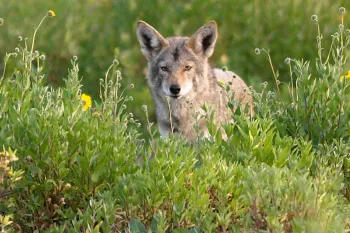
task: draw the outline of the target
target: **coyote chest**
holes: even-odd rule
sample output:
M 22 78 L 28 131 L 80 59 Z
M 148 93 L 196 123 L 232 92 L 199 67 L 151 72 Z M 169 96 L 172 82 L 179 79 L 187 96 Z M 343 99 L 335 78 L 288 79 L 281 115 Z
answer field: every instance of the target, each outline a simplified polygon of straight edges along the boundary
M 179 132 L 190 140 L 194 140 L 197 136 L 198 130 L 206 136 L 207 132 L 205 125 L 205 119 L 198 116 L 204 113 L 202 107 L 204 104 L 213 110 L 215 121 L 220 122 L 230 121 L 230 111 L 227 106 L 227 93 L 218 85 L 218 81 L 230 82 L 234 93 L 235 101 L 251 104 L 251 97 L 244 81 L 232 72 L 228 71 L 225 72 L 218 69 L 211 69 L 208 59 L 213 53 L 217 35 L 217 27 L 215 22 L 211 22 L 202 27 L 191 37 L 176 37 L 164 38 L 152 27 L 143 21 L 139 21 L 137 28 L 137 34 L 141 47 L 141 51 L 148 61 L 148 69 L 147 80 L 156 108 L 156 115 L 160 134 L 166 138 L 170 132 Z

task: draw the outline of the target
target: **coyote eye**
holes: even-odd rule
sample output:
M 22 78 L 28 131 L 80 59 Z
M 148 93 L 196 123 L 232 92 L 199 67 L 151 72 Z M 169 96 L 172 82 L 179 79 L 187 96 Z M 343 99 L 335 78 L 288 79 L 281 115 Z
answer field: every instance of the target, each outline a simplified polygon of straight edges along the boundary
M 192 67 L 190 66 L 185 66 L 185 71 L 188 71 L 192 69 Z
M 164 66 L 161 66 L 160 68 L 161 70 L 166 72 L 167 70 L 168 72 L 168 67 Z

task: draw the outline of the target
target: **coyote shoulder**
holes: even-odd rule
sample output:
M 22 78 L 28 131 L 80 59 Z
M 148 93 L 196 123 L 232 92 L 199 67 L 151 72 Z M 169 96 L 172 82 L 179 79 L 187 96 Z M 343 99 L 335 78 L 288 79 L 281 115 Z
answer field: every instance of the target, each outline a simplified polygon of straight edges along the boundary
M 170 132 L 179 132 L 190 140 L 194 140 L 197 136 L 194 126 L 197 122 L 200 130 L 207 136 L 207 131 L 204 118 L 197 121 L 196 114 L 203 113 L 202 105 L 206 105 L 213 109 L 215 122 L 230 122 L 232 118 L 231 110 L 228 106 L 228 94 L 217 82 L 232 83 L 231 90 L 234 94 L 234 103 L 239 102 L 249 107 L 250 114 L 253 114 L 252 103 L 252 99 L 248 88 L 244 81 L 237 75 L 230 71 L 224 71 L 220 69 L 212 69 L 208 63 L 208 59 L 213 53 L 218 33 L 216 23 L 212 21 L 201 27 L 190 37 L 181 37 L 177 36 L 173 37 L 165 38 L 155 29 L 144 21 L 139 21 L 137 25 L 137 36 L 141 47 L 141 51 L 148 61 L 148 69 L 147 80 L 156 108 L 156 114 L 160 135 L 166 138 Z

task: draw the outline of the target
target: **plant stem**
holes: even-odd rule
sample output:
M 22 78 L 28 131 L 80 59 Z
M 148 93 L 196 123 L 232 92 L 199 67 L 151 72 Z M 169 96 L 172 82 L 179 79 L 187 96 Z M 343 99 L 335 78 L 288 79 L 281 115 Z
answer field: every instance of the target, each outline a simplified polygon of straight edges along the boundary
M 277 77 L 278 78 L 274 69 L 274 68 L 270 54 L 270 51 L 268 50 L 263 49 L 263 51 L 267 54 L 269 63 L 271 67 L 271 71 L 272 70 L 276 85 L 279 95 L 280 94 L 280 90 L 279 88 L 278 81 Z
M 170 104 L 170 99 L 169 101 L 170 97 L 166 96 L 167 103 L 168 105 L 169 113 L 169 117 L 171 129 L 172 135 L 174 133 L 173 130 L 174 130 L 172 120 L 171 114 L 172 115 Z
M 42 19 L 39 24 L 36 28 L 34 32 L 33 37 L 31 49 L 30 54 L 31 55 L 33 54 L 34 46 L 36 35 L 37 32 L 43 22 L 47 16 L 46 14 Z M 29 70 L 31 70 L 31 62 L 30 60 L 30 65 Z
M 104 93 L 104 95 L 103 97 L 101 92 L 100 95 L 100 97 L 103 102 L 102 114 L 104 114 L 106 106 L 105 100 L 106 102 L 108 95 L 108 77 L 110 69 L 115 65 L 113 64 L 111 65 L 110 65 L 105 75 Z
M 320 62 L 323 66 L 322 57 L 322 36 L 320 30 L 319 24 L 317 23 L 318 36 L 316 37 L 318 38 L 317 41 L 318 50 L 318 54 L 320 61 Z

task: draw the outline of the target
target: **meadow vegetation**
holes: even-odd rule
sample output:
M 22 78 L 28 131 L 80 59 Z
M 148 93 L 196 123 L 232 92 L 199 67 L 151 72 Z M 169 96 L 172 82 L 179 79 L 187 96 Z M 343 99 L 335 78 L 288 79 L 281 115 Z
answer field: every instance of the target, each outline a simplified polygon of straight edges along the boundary
M 261 43 L 250 34 L 242 35 L 243 40 L 254 39 L 257 44 L 250 48 L 252 57 L 247 56 L 242 63 L 249 61 L 241 70 L 256 80 L 269 80 L 253 87 L 255 114 L 253 119 L 238 108 L 232 115 L 234 123 L 222 126 L 229 139 L 224 141 L 211 116 L 205 115 L 211 138 L 199 138 L 192 144 L 175 134 L 166 139 L 158 137 L 147 100 L 141 101 L 147 93 L 141 81 L 124 80 L 139 72 L 145 64 L 127 53 L 140 53 L 136 40 L 128 38 L 119 43 L 135 43 L 126 51 L 121 50 L 104 58 L 111 31 L 98 29 L 98 35 L 75 23 L 75 17 L 88 16 L 93 7 L 130 7 L 135 14 L 139 14 L 132 1 L 114 3 L 107 1 L 89 1 L 82 14 L 70 15 L 72 22 L 65 29 L 74 33 L 64 40 L 58 39 L 54 26 L 60 14 L 58 10 L 39 9 L 48 4 L 42 1 L 37 10 L 42 10 L 42 16 L 35 25 L 33 31 L 16 37 L 4 32 L 4 27 L 12 27 L 10 20 L 0 14 L 0 35 L 6 40 L 0 40 L 0 47 L 5 47 L 4 41 L 9 41 L 0 71 L 0 231 L 7 232 L 264 232 L 350 232 L 350 128 L 350 72 L 346 58 L 349 50 L 350 32 L 345 8 L 331 7 L 324 2 L 312 7 L 329 6 L 326 15 L 314 15 L 313 11 L 306 18 L 295 16 L 295 23 L 308 24 L 302 30 L 313 35 L 312 45 L 291 43 L 299 38 L 297 33 L 284 38 L 292 44 L 282 48 L 271 41 Z M 173 10 L 181 10 L 185 19 L 197 21 L 191 27 L 201 24 L 198 15 L 186 14 L 186 10 L 193 11 L 199 2 L 193 1 L 191 6 Z M 328 17 L 335 17 L 338 22 L 326 33 L 322 31 L 322 23 Z M 310 57 L 293 57 L 293 51 L 310 51 Z M 227 57 L 239 62 L 239 53 L 227 51 Z M 88 90 L 89 83 L 99 84 L 95 94 L 90 94 Z M 262 35 L 269 30 L 274 34 L 276 29 L 267 27 L 255 32 Z M 275 56 L 284 62 L 281 70 L 272 60 Z M 62 77 L 62 85 L 54 86 L 52 79 Z M 183 27 L 168 26 L 169 34 L 175 29 L 182 33 Z M 95 38 L 93 50 L 85 42 L 90 41 L 86 37 Z M 169 14 L 169 20 L 175 23 L 177 14 Z M 136 114 L 133 110 L 140 103 L 145 104 Z M 255 13 L 257 2 L 247 4 Z M 8 9 L 15 7 L 19 5 L 10 0 Z M 126 14 L 123 10 L 114 9 L 114 14 Z M 105 17 L 86 20 L 107 20 L 102 25 L 110 21 Z M 62 57 L 58 56 L 56 45 L 62 49 Z M 217 48 L 224 55 L 224 43 Z M 73 50 L 73 54 L 65 53 L 67 46 Z M 124 29 L 132 22 L 125 18 Z M 67 75 L 65 70 L 67 60 L 70 64 Z M 226 15 L 229 22 L 237 22 L 232 18 Z M 290 25 L 283 17 L 281 24 Z M 135 90 L 144 94 L 134 96 Z M 143 115 L 141 122 L 135 114 Z M 294 0 L 291 6 L 302 3 Z M 84 1 L 77 1 L 76 8 Z M 70 9 L 73 4 L 62 6 Z M 236 33 L 227 29 L 233 37 Z M 214 15 L 220 12 L 207 11 Z M 201 16 L 215 18 L 215 15 Z M 247 44 L 238 47 L 243 50 Z M 215 1 L 208 1 L 208 6 Z

